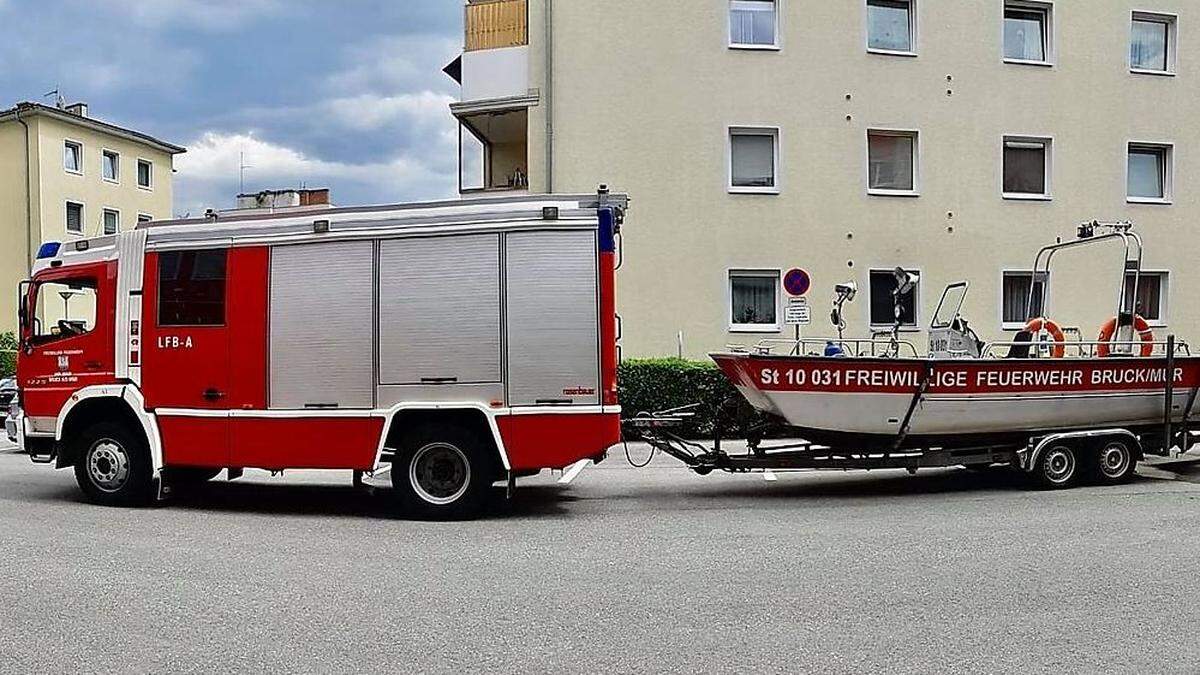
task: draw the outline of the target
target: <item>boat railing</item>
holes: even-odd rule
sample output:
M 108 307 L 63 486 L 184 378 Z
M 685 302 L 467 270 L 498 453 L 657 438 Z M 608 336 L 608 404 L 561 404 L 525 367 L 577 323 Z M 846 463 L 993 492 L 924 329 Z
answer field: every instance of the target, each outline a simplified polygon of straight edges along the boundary
M 1190 356 L 1190 348 L 1187 342 L 1178 340 L 1172 342 L 1165 340 L 1145 341 L 1137 340 L 1129 341 L 1069 340 L 1062 343 L 1047 341 L 1030 342 L 1008 341 L 988 342 L 980 353 L 984 356 L 996 358 L 1006 356 L 996 353 L 996 349 L 1005 348 L 1024 347 L 1029 349 L 1030 353 L 1035 355 L 1040 351 L 1048 351 L 1059 344 L 1063 345 L 1067 356 L 1078 358 L 1098 358 L 1098 348 L 1106 345 L 1114 357 L 1137 357 L 1145 345 L 1151 345 L 1154 351 L 1150 356 L 1165 356 L 1169 344 L 1173 344 L 1175 355 Z
M 904 340 L 893 343 L 891 339 L 858 338 L 808 337 L 810 338 L 790 339 L 769 338 L 760 341 L 752 348 L 755 354 L 778 354 L 805 355 L 811 353 L 824 354 L 827 346 L 831 344 L 839 347 L 843 354 L 854 357 L 895 355 L 895 349 L 905 352 L 915 358 L 921 357 L 914 343 Z

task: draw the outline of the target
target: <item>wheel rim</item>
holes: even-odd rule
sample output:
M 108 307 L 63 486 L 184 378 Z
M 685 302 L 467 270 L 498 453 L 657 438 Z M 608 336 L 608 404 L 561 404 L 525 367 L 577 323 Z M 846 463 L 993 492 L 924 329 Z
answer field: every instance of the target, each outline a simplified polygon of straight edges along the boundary
M 87 468 L 89 478 L 98 489 L 109 493 L 119 491 L 126 483 L 129 477 L 130 461 L 128 453 L 122 444 L 114 440 L 105 438 L 97 441 L 92 445 L 87 454 Z
M 452 444 L 436 442 L 424 446 L 417 451 L 409 465 L 409 477 L 411 486 L 419 497 L 427 502 L 437 505 L 445 505 L 455 502 L 465 494 L 470 484 L 471 472 L 470 464 L 464 452 Z
M 1100 470 L 1107 478 L 1121 478 L 1127 471 L 1132 461 L 1131 454 L 1127 445 L 1119 442 L 1112 442 L 1105 446 L 1101 453 L 1100 460 Z
M 1044 475 L 1049 482 L 1056 484 L 1066 483 L 1074 474 L 1076 464 L 1074 454 L 1070 449 L 1062 446 L 1058 446 L 1048 450 L 1042 462 Z

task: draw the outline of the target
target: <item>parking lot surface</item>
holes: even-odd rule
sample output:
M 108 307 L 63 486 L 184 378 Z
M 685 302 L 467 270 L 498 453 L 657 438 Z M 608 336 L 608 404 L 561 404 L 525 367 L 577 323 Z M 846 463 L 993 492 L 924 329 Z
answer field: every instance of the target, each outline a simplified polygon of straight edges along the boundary
M 960 470 L 809 474 L 695 476 L 663 458 L 638 471 L 617 454 L 563 486 L 549 473 L 524 481 L 511 503 L 497 489 L 495 517 L 467 523 L 424 523 L 390 519 L 383 497 L 353 490 L 348 473 L 295 472 L 279 479 L 256 471 L 233 483 L 220 480 L 151 509 L 104 509 L 82 503 L 70 472 L 36 466 L 10 449 L 0 449 L 0 666 L 3 672 L 92 671 L 511 671 L 858 672 L 868 668 L 896 672 L 1195 672 L 1200 666 L 1200 573 L 1200 486 L 1154 469 L 1129 486 L 1037 493 L 1008 471 L 978 474 Z

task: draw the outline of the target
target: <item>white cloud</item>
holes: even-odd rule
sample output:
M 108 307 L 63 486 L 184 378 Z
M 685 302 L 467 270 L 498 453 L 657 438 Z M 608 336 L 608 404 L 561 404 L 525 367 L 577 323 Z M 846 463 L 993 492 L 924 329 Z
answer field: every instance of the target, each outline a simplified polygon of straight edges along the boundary
M 232 30 L 246 27 L 243 24 L 253 18 L 278 12 L 284 8 L 283 3 L 277 0 L 107 0 L 106 8 L 123 13 L 136 23 L 147 26 L 158 27 L 174 24 L 201 27 L 214 30 Z
M 369 131 L 403 120 L 418 124 L 445 128 L 451 119 L 448 105 L 455 101 L 454 97 L 429 91 L 415 93 L 386 96 L 373 94 L 331 99 L 320 105 L 335 121 L 348 129 L 359 131 Z
M 440 70 L 461 52 L 461 38 L 451 38 L 432 35 L 408 35 L 376 38 L 362 45 L 352 45 L 343 50 L 346 67 L 327 77 L 325 83 L 328 90 L 340 94 L 368 91 L 400 91 L 429 86 L 431 82 L 439 82 L 449 90 L 457 85 Z

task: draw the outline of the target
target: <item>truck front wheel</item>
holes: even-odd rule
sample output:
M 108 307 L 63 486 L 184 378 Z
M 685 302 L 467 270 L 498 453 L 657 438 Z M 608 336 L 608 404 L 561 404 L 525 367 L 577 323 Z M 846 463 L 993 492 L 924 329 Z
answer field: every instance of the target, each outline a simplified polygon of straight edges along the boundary
M 148 502 L 152 495 L 152 482 L 148 448 L 143 440 L 120 425 L 104 422 L 88 427 L 74 439 L 75 474 L 78 484 L 88 500 L 93 503 L 108 506 L 135 506 Z
M 457 520 L 477 517 L 482 510 L 494 479 L 494 466 L 484 444 L 471 432 L 460 427 L 447 425 L 433 425 L 416 430 L 404 438 L 391 470 L 393 488 L 402 511 L 405 515 L 434 520 Z

